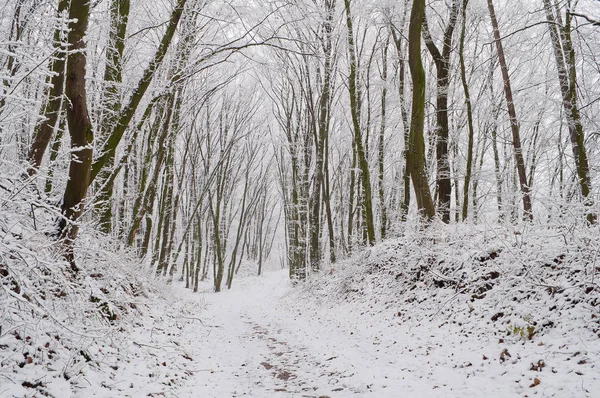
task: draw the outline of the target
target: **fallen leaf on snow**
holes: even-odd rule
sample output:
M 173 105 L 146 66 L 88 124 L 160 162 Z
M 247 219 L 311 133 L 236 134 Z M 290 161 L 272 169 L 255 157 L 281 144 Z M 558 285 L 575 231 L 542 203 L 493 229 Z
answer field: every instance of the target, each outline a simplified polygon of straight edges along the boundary
M 534 378 L 533 383 L 528 387 L 533 388 L 539 385 L 540 383 L 541 385 L 541 382 L 539 378 Z

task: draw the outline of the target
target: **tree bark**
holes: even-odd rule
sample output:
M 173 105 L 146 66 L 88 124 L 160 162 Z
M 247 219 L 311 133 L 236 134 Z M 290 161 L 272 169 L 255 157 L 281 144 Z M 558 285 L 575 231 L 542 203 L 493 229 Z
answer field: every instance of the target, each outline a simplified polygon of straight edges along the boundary
M 65 240 L 65 256 L 74 271 L 78 270 L 75 264 L 73 244 L 78 232 L 77 221 L 82 212 L 90 177 L 90 169 L 92 161 L 94 135 L 88 113 L 85 81 L 86 71 L 86 61 L 84 37 L 88 26 L 89 10 L 90 5 L 88 0 L 71 0 L 69 12 L 69 19 L 73 21 L 68 37 L 70 52 L 67 61 L 66 93 L 71 105 L 67 107 L 67 119 L 71 140 L 71 157 L 69 169 L 69 178 L 64 194 L 61 208 L 62 214 L 59 223 L 59 236 Z
M 468 137 L 466 169 L 465 174 L 463 192 L 462 221 L 466 221 L 468 214 L 469 196 L 469 192 L 471 181 L 473 158 L 473 145 L 474 137 L 473 114 L 471 99 L 466 73 L 466 69 L 464 57 L 464 45 L 466 33 L 466 11 L 469 0 L 463 0 L 462 9 L 462 23 L 459 47 L 459 57 L 461 81 L 464 92 L 467 116 Z
M 40 168 L 44 155 L 51 140 L 58 123 L 61 108 L 64 85 L 65 73 L 66 51 L 61 40 L 62 30 L 58 27 L 54 34 L 54 51 L 56 54 L 51 64 L 51 68 L 53 75 L 50 81 L 51 85 L 48 101 L 44 108 L 44 117 L 40 124 L 36 126 L 33 142 L 28 154 L 28 160 L 29 164 L 28 173 L 30 176 L 35 174 Z M 60 18 L 67 9 L 69 2 L 68 0 L 59 0 L 57 13 Z
M 387 69 L 389 38 L 389 36 L 384 45 L 382 52 L 382 69 L 381 76 L 383 83 L 383 87 L 381 93 L 381 119 L 378 143 L 378 186 L 380 217 L 380 234 L 382 240 L 386 238 L 387 226 L 387 210 L 385 201 L 384 178 L 385 133 L 386 127 L 386 116 L 387 94 L 387 80 L 388 76 Z
M 404 149 L 402 153 L 403 163 L 402 177 L 403 187 L 402 191 L 403 197 L 399 207 L 400 213 L 400 220 L 405 222 L 410 204 L 410 172 L 408 172 L 408 147 L 410 139 L 410 124 L 405 97 L 405 57 L 402 48 L 402 36 L 398 36 L 393 26 L 391 30 L 396 49 L 398 61 L 398 79 L 399 103 L 403 129 Z M 403 19 L 402 26 L 404 26 L 404 19 L 406 16 L 406 10 Z
M 562 24 L 562 18 L 555 16 L 550 0 L 543 0 L 556 64 L 560 89 L 563 101 L 562 102 L 565 113 L 574 158 L 581 192 L 582 196 L 587 200 L 586 205 L 591 205 L 590 200 L 591 184 L 587 154 L 585 147 L 585 138 L 579 108 L 577 104 L 577 80 L 575 54 L 571 39 L 571 25 L 572 16 L 567 11 L 565 25 Z M 595 223 L 597 215 L 590 213 L 587 216 L 589 223 Z M 571 6 L 569 1 L 567 7 Z
M 320 242 L 321 224 L 321 208 L 322 204 L 326 198 L 322 194 L 322 186 L 325 185 L 324 179 L 325 175 L 324 171 L 325 159 L 329 155 L 326 151 L 325 142 L 329 133 L 329 129 L 331 114 L 330 108 L 331 104 L 331 87 L 333 46 L 332 43 L 333 19 L 335 8 L 335 0 L 325 0 L 325 7 L 326 17 L 322 27 L 323 31 L 322 45 L 324 52 L 323 80 L 321 93 L 318 106 L 318 128 L 314 130 L 316 134 L 315 141 L 315 170 L 313 181 L 312 192 L 310 202 L 310 215 L 309 219 L 310 231 L 310 256 L 309 263 L 313 271 L 317 271 L 321 268 L 320 265 L 322 254 Z
M 357 71 L 357 59 L 355 49 L 353 33 L 353 26 L 350 8 L 350 0 L 344 0 L 348 33 L 347 36 L 349 56 L 350 58 L 348 85 L 350 98 L 350 107 L 358 165 L 361 175 L 361 182 L 363 191 L 362 204 L 365 216 L 368 244 L 373 246 L 376 240 L 373 216 L 372 200 L 371 181 L 369 167 L 363 144 L 362 132 L 360 124 L 360 105 Z
M 130 0 L 113 0 L 111 4 L 111 24 L 108 44 L 106 50 L 106 66 L 104 76 L 104 83 L 106 87 L 103 93 L 102 104 L 101 104 L 103 115 L 99 130 L 98 139 L 102 141 L 107 138 L 116 126 L 117 118 L 121 105 L 118 89 L 118 85 L 122 82 L 123 56 L 125 44 L 125 38 L 130 6 Z M 109 234 L 112 230 L 113 204 L 112 200 L 114 183 L 108 180 L 111 174 L 111 170 L 104 169 L 99 179 L 99 183 L 102 187 L 96 196 L 100 230 Z M 106 164 L 114 164 L 114 153 L 107 159 Z
M 410 18 L 409 33 L 409 65 L 413 83 L 413 88 L 411 118 L 409 141 L 407 159 L 407 171 L 411 175 L 419 212 L 428 221 L 432 220 L 435 215 L 435 210 L 429 187 L 426 168 L 424 134 L 424 121 L 425 99 L 426 77 L 421 58 L 421 37 L 422 25 L 425 13 L 425 0 L 414 0 Z
M 503 79 L 504 85 L 504 89 L 510 122 L 515 159 L 516 165 L 522 197 L 524 216 L 525 220 L 532 220 L 533 216 L 530 193 L 531 188 L 528 186 L 524 161 L 520 137 L 520 129 L 515 107 L 513 97 L 507 65 L 505 59 L 501 38 L 493 3 L 493 0 L 487 0 L 488 8 L 493 29 L 494 39 L 497 51 Z
M 117 147 L 120 142 L 144 95 L 163 60 L 171 43 L 177 27 L 180 20 L 187 0 L 178 0 L 172 13 L 167 28 L 153 59 L 145 70 L 127 105 L 121 111 L 117 119 L 116 125 L 112 133 L 105 143 L 100 151 L 101 155 L 92 165 L 92 170 L 90 179 L 90 183 L 94 180 L 102 168 L 106 166 L 115 153 Z
M 158 117 L 148 133 L 148 137 L 139 188 L 138 194 L 133 206 L 132 223 L 128 235 L 127 242 L 129 246 L 133 245 L 135 237 L 143 219 L 147 214 L 151 214 L 153 209 L 157 191 L 157 183 L 163 166 L 166 153 L 166 142 L 168 137 L 175 97 L 172 92 L 168 97 L 159 97 L 157 103 L 165 107 L 159 107 L 164 114 L 162 119 Z M 152 149 L 152 144 L 159 130 L 162 130 L 157 140 L 158 147 L 155 153 Z M 156 159 L 151 179 L 148 180 L 152 157 L 155 155 Z M 146 251 L 142 251 L 143 256 Z M 146 228 L 150 228 L 147 224 Z
M 448 93 L 450 82 L 450 57 L 452 49 L 452 39 L 457 20 L 459 5 L 459 0 L 453 0 L 448 23 L 444 31 L 442 49 L 441 53 L 434 42 L 429 32 L 426 16 L 424 17 L 423 24 L 423 36 L 427 47 L 434 60 L 436 67 L 437 74 L 436 119 L 437 123 L 436 130 L 436 150 L 437 172 L 436 178 L 437 196 L 437 210 L 440 215 L 443 222 L 450 223 L 451 187 L 451 181 L 448 151 L 449 126 L 448 115 Z

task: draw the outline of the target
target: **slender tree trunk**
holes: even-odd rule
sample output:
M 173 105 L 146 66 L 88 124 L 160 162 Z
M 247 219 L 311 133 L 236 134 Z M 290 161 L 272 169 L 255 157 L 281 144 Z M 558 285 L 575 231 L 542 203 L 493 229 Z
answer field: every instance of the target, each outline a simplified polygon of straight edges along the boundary
M 186 167 L 188 163 L 189 146 L 191 138 L 187 136 L 184 152 L 181 157 L 180 161 L 182 165 L 178 183 L 176 189 L 174 198 L 170 204 L 171 208 L 169 218 L 171 224 L 166 251 L 166 266 L 170 266 L 169 275 L 172 277 L 177 268 L 177 256 L 173 259 L 173 249 L 175 246 L 175 236 L 177 220 L 180 206 L 181 197 L 183 189 L 183 184 L 185 180 Z M 175 104 L 174 115 L 172 123 L 172 138 L 170 145 L 174 147 L 180 127 L 180 123 L 183 89 L 179 87 Z M 185 239 L 185 234 L 182 239 L 182 244 Z M 172 171 L 172 180 L 175 175 Z M 171 160 L 174 162 L 174 158 Z M 174 186 L 174 182 L 171 184 Z
M 456 208 L 454 214 L 455 221 L 457 224 L 460 220 L 460 210 L 461 206 L 459 188 L 459 174 L 457 168 L 457 163 L 456 161 L 451 165 L 453 178 L 454 188 L 454 199 L 456 204 Z M 458 146 L 458 142 L 454 141 L 451 146 L 452 154 L 454 160 L 458 159 L 459 153 Z
M 384 178 L 384 155 L 385 145 L 386 115 L 387 93 L 387 62 L 388 56 L 389 36 L 384 45 L 382 53 L 382 71 L 381 76 L 383 83 L 383 87 L 381 93 L 381 120 L 378 144 L 378 178 L 379 188 L 378 192 L 379 196 L 380 222 L 380 234 L 382 240 L 386 238 L 387 226 L 387 210 L 385 201 Z
M 35 129 L 33 142 L 29 151 L 28 158 L 29 166 L 28 171 L 29 175 L 35 174 L 40 167 L 48 145 L 52 139 L 54 132 L 57 128 L 63 100 L 64 80 L 65 74 L 66 52 L 64 44 L 62 40 L 62 30 L 58 27 L 54 34 L 54 48 L 55 56 L 51 63 L 52 77 L 50 81 L 51 85 L 48 101 L 44 108 L 42 121 L 37 125 Z M 70 0 L 60 0 L 58 4 L 58 17 L 61 18 L 67 9 Z
M 587 201 L 586 205 L 591 205 L 590 199 L 591 183 L 588 161 L 585 146 L 585 138 L 579 108 L 577 102 L 577 82 L 575 54 L 571 39 L 571 24 L 572 16 L 567 12 L 565 25 L 562 24 L 562 19 L 557 9 L 557 16 L 556 18 L 550 0 L 543 0 L 556 64 L 563 105 L 567 122 L 581 193 Z M 587 216 L 589 223 L 594 223 L 597 216 L 591 213 Z M 567 5 L 570 11 L 572 1 L 568 0 Z
M 374 245 L 376 240 L 373 216 L 372 200 L 371 183 L 369 167 L 363 144 L 360 115 L 360 106 L 358 81 L 357 72 L 357 59 L 355 51 L 353 27 L 352 19 L 350 9 L 350 0 L 344 0 L 348 33 L 347 36 L 350 61 L 349 69 L 349 79 L 350 109 L 352 119 L 358 164 L 361 174 L 361 180 L 363 193 L 362 200 L 362 209 L 365 213 L 365 218 L 367 233 L 368 245 Z
M 474 163 L 476 163 L 477 169 L 479 173 L 482 170 L 485 157 L 486 148 L 488 136 L 487 134 L 483 134 L 483 140 L 480 139 L 481 145 L 480 155 L 475 154 L 474 158 Z M 479 206 L 478 189 L 479 179 L 475 179 L 473 182 L 473 196 L 472 200 L 473 214 L 473 222 L 477 224 Z M 492 133 L 494 136 L 495 132 Z
M 188 271 L 190 263 L 190 260 L 191 260 L 193 264 L 193 249 L 192 252 L 192 259 L 190 259 L 190 248 L 191 244 L 191 240 L 192 239 L 188 238 L 186 244 L 185 243 L 184 259 L 181 276 L 180 275 L 179 281 L 181 282 L 186 281 L 186 288 L 190 288 L 189 282 L 189 278 L 186 278 L 186 275 L 189 276 L 189 271 Z
M 132 245 L 141 222 L 147 214 L 152 215 L 152 213 L 157 192 L 157 182 L 163 167 L 165 157 L 168 149 L 166 145 L 169 135 L 175 99 L 175 95 L 171 94 L 165 100 L 164 119 L 157 119 L 154 127 L 150 130 L 147 143 L 148 149 L 146 153 L 138 197 L 134 203 L 133 214 L 133 221 L 128 236 L 128 244 Z M 155 154 L 150 149 L 151 143 L 157 129 L 162 121 L 162 131 L 157 141 L 158 147 Z M 151 180 L 146 181 L 146 177 L 150 166 L 150 161 L 154 154 L 156 158 Z M 145 255 L 145 251 L 142 251 L 142 255 Z M 150 227 L 147 222 L 146 228 Z
M 323 195 L 325 206 L 329 240 L 330 262 L 331 264 L 335 263 L 336 259 L 336 249 L 334 233 L 334 228 L 332 212 L 331 205 L 331 191 L 330 186 L 329 163 L 329 138 L 327 137 L 325 141 L 325 152 L 326 154 L 324 164 L 324 174 Z
M 212 199 L 209 194 L 209 206 L 211 217 L 213 221 L 213 232 L 215 256 L 216 256 L 214 264 L 215 268 L 214 273 L 214 286 L 215 292 L 220 292 L 224 273 L 224 264 L 221 234 L 219 222 L 220 218 L 220 204 L 218 198 L 216 205 L 213 206 Z
M 197 218 L 196 226 L 194 230 L 194 240 L 197 245 L 197 253 L 194 266 L 195 266 L 193 281 L 193 291 L 196 292 L 198 291 L 199 281 L 199 277 L 202 267 L 202 259 L 203 261 L 202 254 L 203 247 L 202 232 L 202 225 L 200 215 Z
M 90 179 L 90 183 L 94 180 L 102 168 L 106 166 L 115 153 L 116 149 L 137 109 L 138 106 L 149 86 L 155 73 L 161 64 L 171 43 L 187 0 L 178 0 L 172 13 L 167 28 L 153 59 L 145 70 L 136 88 L 132 94 L 127 104 L 121 111 L 117 119 L 116 126 L 100 151 L 101 155 L 93 164 Z
M 533 137 L 531 141 L 529 153 L 531 154 L 531 159 L 529 159 L 529 168 L 528 185 L 533 186 L 534 179 L 537 166 L 537 156 L 539 141 L 539 130 L 543 115 L 543 112 L 540 112 L 538 118 L 535 123 L 533 129 Z
M 121 105 L 118 86 L 122 81 L 123 55 L 125 44 L 125 38 L 130 6 L 130 0 L 112 0 L 110 12 L 111 16 L 111 23 L 108 44 L 106 50 L 106 66 L 104 76 L 104 84 L 107 86 L 104 91 L 101 105 L 103 114 L 98 136 L 101 142 L 110 136 L 117 123 L 117 118 Z M 96 197 L 100 230 L 109 234 L 112 230 L 113 202 L 113 183 L 107 181 L 111 173 L 111 169 L 105 169 L 101 174 L 99 180 L 100 189 Z M 114 164 L 114 152 L 106 159 L 106 165 Z
M 247 215 L 253 204 L 247 206 L 249 185 L 250 185 L 249 172 L 251 169 L 251 164 L 248 164 L 246 173 L 241 205 L 240 210 L 239 222 L 237 228 L 234 245 L 229 263 L 227 279 L 227 288 L 231 290 L 233 278 L 235 273 L 236 262 L 238 254 L 238 250 L 240 249 L 240 243 L 242 243 L 242 238 L 246 229 L 246 225 Z M 240 257 L 243 257 L 243 243 L 242 245 L 242 253 Z
M 469 191 L 471 183 L 471 179 L 473 159 L 473 143 L 474 137 L 473 114 L 472 106 L 466 71 L 464 56 L 464 45 L 466 33 L 466 11 L 469 0 L 463 0 L 462 9 L 462 23 L 459 48 L 459 57 L 461 81 L 465 97 L 465 101 L 467 114 L 468 140 L 467 151 L 467 158 L 465 176 L 464 180 L 463 195 L 462 220 L 465 221 L 468 215 L 469 195 Z
M 162 186 L 161 184 L 162 191 L 158 202 L 159 205 L 156 223 L 157 224 L 156 231 L 154 235 L 154 242 L 151 250 L 145 250 L 144 253 L 150 253 L 151 258 L 150 263 L 150 269 L 156 267 L 156 276 L 162 276 L 162 269 L 160 261 L 161 249 L 161 243 L 164 243 L 164 229 L 167 228 L 167 223 L 165 223 L 166 207 L 168 202 L 165 199 L 169 192 L 169 185 L 166 173 L 167 168 L 166 165 L 162 178 Z M 147 228 L 146 231 L 146 235 L 152 236 L 152 231 Z M 151 219 L 153 215 L 150 213 L 146 216 Z M 150 249 L 149 245 L 146 249 Z
M 355 215 L 354 202 L 356 194 L 356 178 L 357 158 L 355 141 L 353 139 L 352 144 L 352 161 L 350 171 L 350 177 L 348 205 L 348 215 L 347 236 L 348 242 L 347 246 L 350 253 L 353 249 L 353 240 L 354 218 Z
M 410 204 L 410 173 L 408 170 L 408 155 L 410 136 L 410 124 L 405 97 L 405 57 L 402 48 L 402 41 L 396 32 L 392 27 L 392 33 L 397 53 L 398 61 L 398 87 L 400 100 L 399 103 L 403 128 L 404 148 L 402 153 L 403 163 L 402 177 L 403 185 L 403 198 L 400 204 L 400 220 L 405 222 Z M 404 26 L 404 19 L 406 16 L 406 10 L 403 16 L 402 26 Z
M 266 216 L 267 211 L 266 188 L 262 193 L 261 201 L 259 205 L 258 219 L 256 221 L 256 227 L 253 245 L 251 250 L 249 250 L 250 254 L 258 263 L 257 271 L 257 275 L 260 276 L 262 272 L 263 258 L 263 242 L 265 238 L 264 233 L 264 223 Z
M 527 180 L 525 167 L 521 144 L 519 122 L 516 114 L 508 69 L 506 63 L 500 34 L 493 4 L 493 0 L 488 0 L 487 2 L 494 35 L 494 39 L 497 51 L 503 79 L 504 85 L 504 89 L 510 122 L 515 159 L 516 165 L 522 197 L 524 216 L 525 220 L 532 220 L 533 216 L 530 193 L 531 188 L 527 184 Z
M 300 184 L 301 186 L 300 176 L 301 172 L 297 155 L 294 152 L 291 163 L 292 171 L 292 175 L 291 202 L 289 212 L 290 216 L 289 221 L 289 242 L 288 246 L 290 251 L 288 258 L 290 267 L 290 278 L 295 279 L 304 280 L 306 276 L 306 266 L 303 247 L 303 242 L 304 236 L 302 232 L 302 219 L 300 213 L 302 212 L 300 200 L 301 194 Z
M 174 141 L 170 139 L 168 144 L 169 152 L 165 165 L 164 189 L 161 198 L 161 216 L 162 233 L 160 238 L 161 242 L 156 273 L 158 275 L 165 275 L 169 265 L 168 246 L 170 233 L 172 225 L 173 206 L 174 182 L 173 183 L 174 175 L 173 169 L 174 167 L 174 151 L 173 147 Z M 159 238 L 157 235 L 157 242 Z
M 49 197 L 52 193 L 53 185 L 54 170 L 56 166 L 55 162 L 58 157 L 60 148 L 62 141 L 63 136 L 66 129 L 66 121 L 64 116 L 59 115 L 58 118 L 59 123 L 56 129 L 56 134 L 54 134 L 54 138 L 51 146 L 49 163 L 47 176 L 46 177 L 45 188 L 45 192 Z M 60 112 L 65 112 L 63 103 L 60 106 Z
M 312 191 L 310 203 L 310 216 L 309 220 L 310 230 L 310 245 L 309 262 L 312 270 L 317 272 L 320 268 L 322 253 L 320 242 L 321 226 L 321 207 L 323 202 L 322 191 L 322 185 L 324 185 L 324 168 L 325 158 L 328 154 L 325 150 L 325 141 L 329 133 L 330 120 L 332 60 L 333 53 L 332 39 L 333 21 L 335 6 L 335 0 L 326 0 L 325 3 L 326 18 L 323 24 L 323 35 L 322 44 L 324 51 L 323 82 L 318 108 L 319 113 L 318 122 L 318 127 L 315 131 L 315 170 L 312 187 Z

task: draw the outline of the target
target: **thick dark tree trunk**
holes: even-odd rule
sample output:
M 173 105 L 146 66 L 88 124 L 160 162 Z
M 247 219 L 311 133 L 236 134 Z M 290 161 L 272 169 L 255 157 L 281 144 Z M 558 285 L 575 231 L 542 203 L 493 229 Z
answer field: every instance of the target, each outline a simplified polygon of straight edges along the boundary
M 73 271 L 77 270 L 74 259 L 74 251 L 73 246 L 78 230 L 77 223 L 83 209 L 83 204 L 89 183 L 91 163 L 92 163 L 94 137 L 91 123 L 88 115 L 85 80 L 86 72 L 86 61 L 84 37 L 87 29 L 90 5 L 88 0 L 72 0 L 69 12 L 69 19 L 73 21 L 68 37 L 68 42 L 70 46 L 70 53 L 67 60 L 66 94 L 70 103 L 67 109 L 67 119 L 71 140 L 71 159 L 69 169 L 69 176 L 62 203 L 62 216 L 59 222 L 59 236 L 65 240 L 65 257 L 71 264 Z
M 443 222 L 450 223 L 451 185 L 451 181 L 448 151 L 449 126 L 448 113 L 448 92 L 450 84 L 450 57 L 452 49 L 452 40 L 454 29 L 456 25 L 459 7 L 459 0 L 454 0 L 450 12 L 449 21 L 444 31 L 442 52 L 440 52 L 429 33 L 426 17 L 423 21 L 423 34 L 426 45 L 434 60 L 437 72 L 436 120 L 437 118 L 436 134 L 437 138 L 436 143 L 436 150 L 437 172 L 436 180 L 437 194 L 437 210 Z
M 414 0 L 410 18 L 409 35 L 409 65 L 413 82 L 411 121 L 407 160 L 407 171 L 411 175 L 419 212 L 429 222 L 435 215 L 435 210 L 429 187 L 426 168 L 424 134 L 424 121 L 425 99 L 426 77 L 421 58 L 421 36 L 422 24 L 425 13 L 425 0 Z

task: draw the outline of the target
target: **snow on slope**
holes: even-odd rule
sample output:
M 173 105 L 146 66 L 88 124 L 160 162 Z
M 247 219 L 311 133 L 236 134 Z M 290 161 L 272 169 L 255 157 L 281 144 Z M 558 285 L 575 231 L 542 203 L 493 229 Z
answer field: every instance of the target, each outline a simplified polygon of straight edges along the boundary
M 81 383 L 86 384 L 85 375 L 90 368 L 111 369 L 113 359 L 104 347 L 117 346 L 136 317 L 140 315 L 148 301 L 147 273 L 133 254 L 115 248 L 108 238 L 96 234 L 93 228 L 83 224 L 77 246 L 79 274 L 73 273 L 59 254 L 60 247 L 50 235 L 55 229 L 56 208 L 40 199 L 21 179 L 0 178 L 0 397 L 42 396 L 69 397 L 71 389 L 79 389 Z M 20 175 L 15 172 L 8 175 Z
M 526 396 L 593 397 L 600 391 L 599 346 L 598 227 L 529 227 L 518 230 L 492 226 L 439 226 L 423 231 L 406 231 L 404 237 L 381 244 L 293 286 L 284 270 L 258 277 L 239 277 L 231 291 L 214 294 L 211 281 L 205 281 L 200 294 L 194 294 L 177 285 L 146 281 L 143 268 L 127 253 L 109 250 L 108 244 L 90 231 L 83 231 L 81 273 L 75 280 L 50 248 L 51 242 L 25 215 L 25 209 L 15 210 L 2 218 L 1 265 L 0 397 L 332 397 L 522 397 Z
M 597 228 L 574 231 L 531 227 L 527 230 L 519 231 L 488 227 L 459 226 L 439 227 L 437 229 L 408 233 L 406 237 L 380 245 L 332 269 L 330 274 L 313 280 L 285 301 L 307 324 L 309 330 L 321 328 L 320 338 L 312 341 L 315 346 L 334 347 L 329 353 L 337 361 L 351 363 L 353 375 L 340 381 L 351 389 L 354 385 L 360 394 L 378 396 L 471 397 L 491 396 L 496 397 L 528 396 L 589 397 L 597 396 L 600 386 L 599 288 L 596 261 L 599 245 Z

